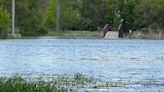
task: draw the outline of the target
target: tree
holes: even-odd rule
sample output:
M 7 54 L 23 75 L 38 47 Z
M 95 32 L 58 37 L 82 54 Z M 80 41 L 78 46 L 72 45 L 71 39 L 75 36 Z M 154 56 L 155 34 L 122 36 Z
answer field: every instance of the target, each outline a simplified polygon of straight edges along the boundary
M 1 7 L 0 10 L 0 38 L 4 38 L 8 36 L 7 35 L 9 31 L 10 17 L 9 13 L 5 10 L 4 11 Z
M 143 29 L 141 28 L 148 28 L 156 30 L 159 29 L 163 29 L 164 27 L 164 11 L 163 13 L 164 7 L 164 1 L 162 0 L 140 0 L 139 4 L 136 6 L 137 20 L 136 18 L 137 28 Z
M 106 0 L 105 3 L 105 16 L 104 21 L 112 26 L 117 30 L 118 27 L 121 19 L 123 19 L 124 20 L 123 25 L 124 25 L 124 29 L 127 31 L 131 29 L 134 29 L 135 13 L 135 7 L 137 2 L 135 1 L 137 0 Z
M 74 2 L 75 4 L 76 0 L 60 0 L 62 1 L 61 4 L 61 24 L 62 28 L 70 30 L 79 30 L 80 26 L 80 22 L 81 18 L 80 12 L 74 7 Z
M 103 21 L 104 20 L 102 20 L 104 16 L 104 0 L 82 0 L 80 7 L 80 11 L 82 19 L 81 21 L 82 23 L 83 29 L 92 31 L 97 30 L 97 27 L 101 27 L 103 24 L 102 25 Z
M 117 3 L 116 5 L 115 0 L 106 0 L 105 3 L 105 8 L 104 9 L 105 13 L 103 21 L 104 21 L 104 24 L 108 24 L 113 27 L 113 28 L 115 31 L 117 27 L 118 28 L 120 18 L 118 17 L 120 17 L 117 13 Z
M 44 29 L 43 25 L 42 24 L 42 15 L 40 10 L 39 1 L 40 0 L 22 0 L 17 2 L 16 3 L 16 25 L 18 29 L 19 27 L 20 33 L 24 36 L 30 36 L 43 35 L 47 32 Z
M 80 16 L 79 12 L 75 9 L 73 7 L 72 1 L 74 0 L 61 0 L 60 3 L 61 4 L 60 7 L 61 5 L 60 14 L 61 12 L 60 16 L 61 14 L 60 19 L 60 24 L 63 30 L 66 29 L 75 30 L 73 29 L 78 29 L 78 28 L 80 21 Z M 46 9 L 45 8 L 44 19 L 43 17 L 44 21 L 44 24 L 47 28 L 49 30 L 55 30 L 56 28 L 56 7 L 57 5 L 56 0 L 50 0 Z

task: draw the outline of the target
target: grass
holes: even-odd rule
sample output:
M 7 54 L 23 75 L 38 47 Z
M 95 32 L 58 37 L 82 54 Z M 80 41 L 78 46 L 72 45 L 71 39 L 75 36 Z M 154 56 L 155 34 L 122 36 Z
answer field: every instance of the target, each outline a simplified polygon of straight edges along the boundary
M 52 31 L 48 32 L 47 36 L 58 36 L 71 37 L 101 37 L 101 33 L 98 31 L 92 31 L 94 32 L 88 31 L 68 31 L 70 30 L 64 32 L 60 32 Z
M 51 31 L 50 31 L 46 34 L 42 36 L 48 36 L 63 37 L 74 38 L 83 37 L 81 38 L 88 37 L 95 37 L 93 38 L 97 37 L 95 38 L 99 37 L 97 38 L 103 37 L 102 32 L 98 31 L 75 31 L 65 30 L 64 32 L 60 31 L 61 32 Z M 10 34 L 6 37 L 4 37 L 4 39 L 8 39 L 19 38 L 35 38 L 39 36 L 21 36 L 21 34 L 17 33 L 14 37 Z M 1 36 L 0 39 L 2 38 Z
M 71 76 L 67 75 L 52 75 L 47 78 L 44 77 L 47 76 L 43 74 L 38 76 L 36 77 L 38 78 L 31 78 L 30 76 L 29 80 L 27 76 L 26 78 L 24 77 L 19 75 L 15 75 L 10 77 L 0 77 L 0 92 L 78 92 L 79 89 L 86 88 L 97 89 L 101 88 L 118 87 L 122 87 L 123 84 L 122 83 L 118 83 L 114 82 L 113 83 L 109 82 L 105 82 L 101 81 L 98 79 L 92 78 L 94 77 L 89 77 L 80 73 L 77 73 Z
M 28 80 L 18 75 L 15 75 L 11 77 L 0 77 L 0 92 L 76 92 L 77 88 L 82 87 L 89 82 L 91 82 L 91 80 L 90 80 L 85 76 L 79 73 L 76 73 L 76 74 L 72 76 L 62 75 L 56 75 L 52 76 L 50 80 L 43 79 L 45 78 L 43 77 L 38 77 L 38 79 L 30 80 Z
M 0 92 L 77 92 L 82 89 L 82 90 L 85 89 L 86 91 L 84 92 L 87 92 L 87 89 L 105 89 L 109 90 L 111 88 L 116 88 L 120 89 L 125 88 L 132 88 L 136 85 L 142 85 L 143 90 L 146 86 L 146 88 L 154 86 L 159 86 L 163 87 L 164 85 L 164 83 L 162 82 L 156 81 L 154 78 L 142 80 L 140 81 L 136 81 L 118 80 L 106 80 L 104 81 L 100 79 L 92 78 L 94 77 L 89 77 L 80 73 L 76 73 L 76 74 L 69 76 L 71 75 L 46 75 L 42 74 L 37 76 L 36 78 L 34 77 L 24 77 L 28 75 L 25 75 L 21 76 L 20 75 L 16 75 L 9 77 L 0 77 Z M 33 76 L 31 75 L 29 75 L 29 76 Z

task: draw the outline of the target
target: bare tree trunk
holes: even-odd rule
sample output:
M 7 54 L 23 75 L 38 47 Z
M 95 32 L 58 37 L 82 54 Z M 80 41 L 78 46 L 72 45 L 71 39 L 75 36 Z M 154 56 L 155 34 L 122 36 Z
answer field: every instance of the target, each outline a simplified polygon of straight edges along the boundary
M 56 19 L 56 31 L 60 31 L 60 0 L 57 0 L 57 6 Z

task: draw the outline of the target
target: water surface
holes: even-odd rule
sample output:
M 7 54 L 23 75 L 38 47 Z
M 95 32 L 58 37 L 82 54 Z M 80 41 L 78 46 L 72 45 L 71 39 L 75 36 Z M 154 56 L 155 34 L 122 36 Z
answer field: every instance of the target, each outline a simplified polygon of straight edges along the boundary
M 34 73 L 57 74 L 73 74 L 79 72 L 87 75 L 99 77 L 103 79 L 118 80 L 130 81 L 135 82 L 149 82 L 156 81 L 153 86 L 153 82 L 150 88 L 156 91 L 164 91 L 164 40 L 136 40 L 120 39 L 116 40 L 94 39 L 16 39 L 12 40 L 0 40 L 0 73 L 2 74 L 27 73 L 31 73 L 36 74 Z

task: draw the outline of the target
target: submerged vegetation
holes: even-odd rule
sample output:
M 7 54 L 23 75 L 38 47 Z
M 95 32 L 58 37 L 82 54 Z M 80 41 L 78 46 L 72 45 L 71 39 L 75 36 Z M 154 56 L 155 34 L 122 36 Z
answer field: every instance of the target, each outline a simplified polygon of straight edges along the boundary
M 49 80 L 42 79 L 42 77 L 38 77 L 38 79 L 35 79 L 29 80 L 17 75 L 16 76 L 8 77 L 0 77 L 0 91 L 3 92 L 71 92 L 75 91 L 78 86 L 82 86 L 83 85 L 88 81 L 86 77 L 80 74 L 76 74 L 72 77 L 70 77 L 62 75 L 56 75 Z
M 164 27 L 163 29 L 164 23 L 163 24 L 164 18 L 163 19 L 164 14 L 163 12 L 164 8 L 164 1 L 162 0 L 107 0 L 60 0 L 59 5 L 60 3 L 60 25 L 61 31 L 70 30 L 85 30 L 92 31 L 101 30 L 105 24 L 107 24 L 111 25 L 113 30 L 117 30 L 121 19 L 125 20 L 124 21 L 123 23 L 125 31 L 126 32 L 130 31 L 128 30 L 137 31 L 144 31 L 148 32 L 151 31 L 156 32 L 163 31 Z M 56 29 L 56 14 L 57 8 L 56 10 L 57 5 L 56 0 L 16 0 L 16 33 L 18 33 L 22 35 L 23 36 L 36 36 L 45 35 L 50 31 L 55 31 Z M 11 0 L 1 0 L 0 3 L 0 32 L 1 38 L 9 33 L 10 28 L 11 10 Z M 58 33 L 57 33 L 53 35 L 58 35 Z
M 154 80 L 153 78 L 147 79 L 140 81 L 134 81 L 118 80 L 105 80 L 105 81 L 91 77 L 86 76 L 80 73 L 76 73 L 75 75 L 69 76 L 64 74 L 62 75 L 53 75 L 49 76 L 42 74 L 44 75 L 40 75 L 37 77 L 28 77 L 16 75 L 9 77 L 0 77 L 0 91 L 3 92 L 85 92 L 88 90 L 92 90 L 105 89 L 109 91 L 110 89 L 115 88 L 125 89 L 129 89 L 137 87 L 136 85 L 139 85 L 148 88 L 152 86 L 164 87 L 164 83 L 159 81 Z

